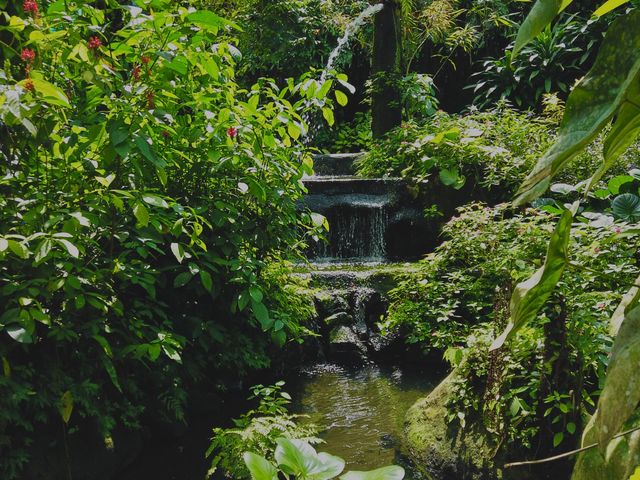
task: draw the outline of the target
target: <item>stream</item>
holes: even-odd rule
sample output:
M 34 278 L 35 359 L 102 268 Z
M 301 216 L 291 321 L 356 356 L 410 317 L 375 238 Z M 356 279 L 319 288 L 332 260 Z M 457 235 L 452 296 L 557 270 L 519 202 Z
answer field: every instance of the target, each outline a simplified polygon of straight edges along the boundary
M 293 406 L 293 412 L 309 415 L 311 420 L 325 429 L 320 436 L 326 443 L 317 446 L 318 451 L 324 451 L 342 457 L 346 462 L 346 470 L 369 470 L 392 464 L 402 464 L 407 471 L 406 480 L 417 480 L 421 478 L 400 456 L 400 444 L 405 413 L 416 400 L 427 395 L 433 388 L 438 379 L 432 374 L 396 367 L 382 367 L 374 365 L 358 366 L 344 366 L 332 364 L 319 364 L 302 370 L 298 375 L 288 381 L 287 388 L 292 394 L 296 402 Z

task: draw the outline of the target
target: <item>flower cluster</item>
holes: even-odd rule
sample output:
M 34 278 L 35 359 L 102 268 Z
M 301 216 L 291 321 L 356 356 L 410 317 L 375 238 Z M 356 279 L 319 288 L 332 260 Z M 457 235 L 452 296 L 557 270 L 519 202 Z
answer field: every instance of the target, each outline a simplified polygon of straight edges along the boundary
M 233 139 L 237 137 L 238 133 L 238 129 L 235 127 L 230 127 L 229 129 L 228 127 L 227 134 L 228 136 Z
M 36 57 L 36 52 L 33 50 L 29 48 L 24 48 L 21 53 L 21 58 L 25 63 L 29 64 L 29 65 L 33 63 Z
M 96 36 L 94 36 L 89 39 L 88 43 L 88 47 L 90 50 L 94 50 L 94 51 L 98 49 L 102 46 L 102 42 L 100 38 Z
M 23 10 L 27 13 L 37 17 L 39 10 L 38 3 L 34 0 L 24 0 L 23 5 Z

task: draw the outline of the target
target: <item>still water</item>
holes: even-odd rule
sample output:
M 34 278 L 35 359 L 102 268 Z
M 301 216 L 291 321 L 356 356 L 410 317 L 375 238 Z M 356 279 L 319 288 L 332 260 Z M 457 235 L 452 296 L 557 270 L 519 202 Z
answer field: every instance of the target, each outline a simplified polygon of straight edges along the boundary
M 326 443 L 319 445 L 317 449 L 345 458 L 347 470 L 368 470 L 400 462 L 399 453 L 404 417 L 407 410 L 416 400 L 426 395 L 434 388 L 435 375 L 393 367 L 381 367 L 373 365 L 354 367 L 347 367 L 330 364 L 319 364 L 301 371 L 296 378 L 290 379 L 287 386 L 296 401 L 293 410 L 310 416 L 312 421 L 324 429 L 321 437 Z M 406 480 L 416 480 L 420 477 L 404 464 L 407 471 Z

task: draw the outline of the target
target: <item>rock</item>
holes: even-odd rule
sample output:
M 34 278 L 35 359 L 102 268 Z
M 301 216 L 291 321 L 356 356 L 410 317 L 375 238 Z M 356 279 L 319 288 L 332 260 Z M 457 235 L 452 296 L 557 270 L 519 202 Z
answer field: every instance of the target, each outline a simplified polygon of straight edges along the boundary
M 333 329 L 329 335 L 329 353 L 342 359 L 351 361 L 358 360 L 362 360 L 366 359 L 367 353 L 367 349 L 356 333 L 350 328 L 350 327 L 342 325 Z
M 405 418 L 404 434 L 405 446 L 410 457 L 418 468 L 432 480 L 448 480 L 454 478 L 462 480 L 495 480 L 503 478 L 494 468 L 490 460 L 496 447 L 487 436 L 473 428 L 467 428 L 462 433 L 446 423 L 446 403 L 453 393 L 453 386 L 458 374 L 454 371 L 434 389 L 430 395 L 417 401 L 409 410 Z
M 314 301 L 317 312 L 320 317 L 326 317 L 334 315 L 335 313 L 348 311 L 350 307 L 348 297 L 350 292 L 342 290 L 324 290 L 314 294 Z
M 353 317 L 346 312 L 342 311 L 334 314 L 324 319 L 323 322 L 326 326 L 332 329 L 338 326 L 345 325 L 349 325 L 353 324 Z

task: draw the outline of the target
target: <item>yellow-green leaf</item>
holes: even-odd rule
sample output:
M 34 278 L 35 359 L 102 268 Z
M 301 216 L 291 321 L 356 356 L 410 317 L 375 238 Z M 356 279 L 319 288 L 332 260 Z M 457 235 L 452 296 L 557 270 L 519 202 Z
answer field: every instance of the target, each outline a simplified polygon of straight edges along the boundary
M 71 107 L 68 99 L 64 92 L 58 87 L 44 80 L 36 78 L 31 79 L 36 92 L 42 95 L 44 101 L 49 104 L 67 107 Z M 25 83 L 27 81 L 23 81 L 21 84 Z
M 630 0 L 608 0 L 595 11 L 593 15 L 601 16 L 623 5 Z
M 73 410 L 74 402 L 72 394 L 70 391 L 66 391 L 61 397 L 60 412 L 62 419 L 65 424 L 68 424 Z

